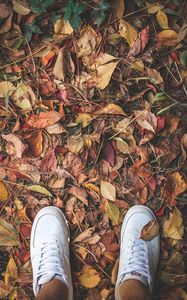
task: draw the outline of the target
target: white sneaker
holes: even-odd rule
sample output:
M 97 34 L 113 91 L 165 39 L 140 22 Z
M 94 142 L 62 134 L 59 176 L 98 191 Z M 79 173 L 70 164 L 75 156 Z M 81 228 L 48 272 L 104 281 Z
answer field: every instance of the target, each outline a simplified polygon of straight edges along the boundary
M 152 293 L 153 283 L 159 259 L 160 247 L 160 239 L 159 235 L 150 241 L 145 241 L 140 238 L 142 228 L 151 220 L 157 220 L 153 213 L 148 207 L 140 205 L 135 205 L 127 212 L 123 221 L 121 232 L 121 239 L 119 267 L 116 285 L 115 288 L 115 299 L 120 300 L 119 289 L 121 283 L 129 279 L 136 279 L 144 283 L 149 289 L 150 293 Z
M 35 219 L 32 227 L 31 236 L 30 246 L 31 256 L 31 260 L 33 271 L 33 290 L 36 297 L 43 284 L 48 282 L 53 279 L 57 279 L 60 280 L 66 284 L 69 292 L 68 300 L 73 300 L 73 287 L 72 283 L 70 262 L 69 255 L 69 243 L 70 237 L 68 225 L 67 221 L 64 215 L 61 210 L 55 207 L 50 206 L 44 208 L 39 211 Z

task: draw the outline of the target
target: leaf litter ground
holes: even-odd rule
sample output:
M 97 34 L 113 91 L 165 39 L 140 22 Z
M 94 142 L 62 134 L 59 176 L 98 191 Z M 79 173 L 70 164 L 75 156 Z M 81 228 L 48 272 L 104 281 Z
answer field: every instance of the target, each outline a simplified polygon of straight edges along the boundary
M 185 18 L 187 7 L 185 1 L 121 1 L 44 1 L 12 1 L 0 2 L 0 34 L 1 38 L 0 77 L 0 132 L 1 136 L 0 155 L 0 202 L 1 206 L 0 229 L 0 299 L 33 299 L 32 288 L 32 271 L 30 262 L 29 243 L 32 223 L 38 211 L 43 207 L 51 205 L 61 208 L 69 221 L 71 233 L 71 260 L 75 299 L 114 299 L 114 288 L 118 265 L 120 229 L 124 215 L 132 205 L 142 204 L 151 208 L 157 216 L 159 225 L 155 223 L 148 223 L 142 230 L 141 237 L 149 240 L 153 238 L 160 227 L 161 239 L 161 251 L 160 262 L 153 299 L 186 299 L 187 273 L 186 255 L 187 247 L 187 237 L 185 229 L 187 225 L 186 184 L 186 167 L 187 135 L 186 131 L 187 67 L 186 33 L 187 29 Z

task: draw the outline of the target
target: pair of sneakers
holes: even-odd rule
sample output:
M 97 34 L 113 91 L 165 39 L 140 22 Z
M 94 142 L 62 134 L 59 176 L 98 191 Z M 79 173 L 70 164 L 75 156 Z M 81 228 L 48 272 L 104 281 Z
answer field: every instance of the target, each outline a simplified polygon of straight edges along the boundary
M 31 259 L 33 271 L 33 288 L 35 296 L 38 294 L 43 284 L 48 282 L 53 279 L 58 279 L 62 281 L 67 285 L 69 293 L 69 300 L 73 300 L 73 288 L 69 255 L 69 247 L 70 235 L 67 221 L 60 209 L 50 206 L 40 210 L 35 219 L 32 227 L 31 238 Z M 137 205 L 129 209 L 124 218 L 121 231 L 121 237 L 120 254 L 119 267 L 115 291 L 115 299 L 120 300 L 119 289 L 120 284 L 126 280 L 131 279 L 136 279 L 145 284 L 151 293 L 155 274 L 157 267 L 159 258 L 160 244 L 159 235 L 150 241 L 145 241 L 140 238 L 142 228 L 150 221 L 155 220 L 155 217 L 152 211 L 146 207 L 141 205 Z

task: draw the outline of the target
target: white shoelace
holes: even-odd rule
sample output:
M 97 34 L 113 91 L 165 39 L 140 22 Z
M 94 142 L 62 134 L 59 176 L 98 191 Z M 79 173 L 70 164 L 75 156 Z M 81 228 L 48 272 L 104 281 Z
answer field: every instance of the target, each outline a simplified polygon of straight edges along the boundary
M 35 259 L 39 260 L 37 262 L 38 268 L 36 276 L 38 284 L 40 285 L 46 276 L 56 276 L 65 277 L 65 273 L 62 264 L 60 253 L 60 248 L 59 241 L 57 240 L 55 241 L 44 242 L 41 246 L 39 256 Z
M 152 277 L 150 271 L 150 265 L 148 253 L 148 247 L 147 243 L 143 240 L 142 239 L 138 239 L 138 240 L 131 241 L 129 242 L 127 251 L 127 255 L 123 268 L 124 272 L 123 277 L 128 274 L 132 274 L 134 272 L 141 274 L 141 275 L 146 277 L 148 282 L 149 287 L 151 287 L 152 283 Z

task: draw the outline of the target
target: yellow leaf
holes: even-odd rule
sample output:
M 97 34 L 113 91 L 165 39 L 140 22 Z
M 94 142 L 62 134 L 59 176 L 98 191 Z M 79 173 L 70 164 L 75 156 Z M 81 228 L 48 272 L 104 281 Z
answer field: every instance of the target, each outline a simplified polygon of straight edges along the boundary
M 93 119 L 94 118 L 90 115 L 86 113 L 78 113 L 75 119 L 76 124 L 77 123 L 81 123 L 83 127 L 84 128 L 88 126 L 91 122 Z
M 99 273 L 91 266 L 87 265 L 83 267 L 80 273 L 79 280 L 80 284 L 83 286 L 87 288 L 93 288 L 97 286 L 100 283 L 101 279 Z
M 16 89 L 14 85 L 10 82 L 6 81 L 2 81 L 1 83 L 0 81 L 0 97 L 4 97 L 3 98 L 7 96 L 10 96 L 15 90 Z
M 26 1 L 22 0 L 24 1 L 17 0 L 13 0 L 12 2 L 13 6 L 13 10 L 19 14 L 22 15 L 28 15 L 30 12 L 31 11 Z
M 60 49 L 59 53 L 54 66 L 53 73 L 58 80 L 60 80 L 64 81 L 65 73 L 64 58 L 64 56 L 63 49 Z
M 124 13 L 125 5 L 125 1 L 123 0 L 115 0 L 114 3 L 115 8 L 115 12 L 117 19 L 121 19 Z
M 107 299 L 107 298 L 109 295 L 110 291 L 107 289 L 102 289 L 100 292 L 101 299 L 103 300 Z
M 16 264 L 12 256 L 11 256 L 7 265 L 5 274 L 4 279 L 6 285 L 10 284 L 10 283 L 18 278 L 18 269 Z
M 164 222 L 163 227 L 164 236 L 168 238 L 175 239 L 175 240 L 179 240 L 183 238 L 184 230 L 184 228 L 182 216 L 181 212 L 175 207 L 173 213 L 170 213 L 169 219 Z
M 147 2 L 146 1 L 147 11 L 149 14 L 155 14 L 156 13 L 163 8 L 165 7 L 163 5 L 159 3 L 151 4 Z
M 187 189 L 187 185 L 185 181 L 182 176 L 181 176 L 179 172 L 174 172 L 176 173 L 172 173 L 171 176 L 174 187 L 174 195 L 176 196 L 182 193 Z
M 134 43 L 137 39 L 138 35 L 136 29 L 129 23 L 124 20 L 121 20 L 119 26 L 119 32 L 122 37 L 126 40 L 130 47 L 132 47 Z
M 80 38 L 79 39 L 76 43 L 77 53 L 78 57 L 82 57 L 90 55 L 96 48 L 99 44 L 101 42 L 101 38 L 100 34 L 95 31 L 90 25 L 88 25 L 81 30 Z
M 121 37 L 119 33 L 114 33 L 110 34 L 107 38 L 107 42 L 112 45 L 114 45 L 118 44 L 121 39 Z
M 166 29 L 164 30 L 159 33 L 158 33 L 157 37 L 159 42 L 162 46 L 173 46 L 177 44 L 178 42 L 178 36 L 177 32 L 173 31 L 175 30 L 168 29 Z
M 106 214 L 110 220 L 111 220 L 113 225 L 118 225 L 119 223 L 119 219 L 120 215 L 119 208 L 114 204 L 110 202 L 106 201 L 105 206 L 105 210 Z
M 102 65 L 98 67 L 96 72 L 95 73 L 92 78 L 95 82 L 96 83 L 96 87 L 102 90 L 106 87 L 107 87 L 109 83 L 113 73 L 118 63 L 118 61 L 116 62 L 112 62 Z
M 57 20 L 54 26 L 54 30 L 55 34 L 54 33 L 53 38 L 55 42 L 59 42 L 63 40 L 66 37 L 72 34 L 73 33 L 73 29 L 70 24 L 69 21 L 65 21 L 62 19 L 58 19 L 60 20 Z
M 106 198 L 112 201 L 115 201 L 116 199 L 116 190 L 114 186 L 109 182 L 103 181 L 101 180 L 100 188 L 102 197 Z
M 156 17 L 157 22 L 161 28 L 166 29 L 168 28 L 168 19 L 166 14 L 161 10 L 157 12 Z
M 100 191 L 99 187 L 98 187 L 92 183 L 91 183 L 87 182 L 89 183 L 83 183 L 83 186 L 91 190 L 92 190 L 98 194 L 100 193 Z
M 18 107 L 24 110 L 31 110 L 33 105 L 34 105 L 36 101 L 36 97 L 31 87 L 22 82 L 20 83 L 19 83 L 17 87 L 15 92 L 14 92 L 12 96 L 15 104 Z
M 108 104 L 103 108 L 96 113 L 101 114 L 107 114 L 122 115 L 126 116 L 126 115 L 122 108 L 118 105 L 113 103 L 110 103 Z
M 77 252 L 79 256 L 80 255 L 83 260 L 85 260 L 88 254 L 88 250 L 83 247 L 79 246 L 81 247 L 76 249 L 76 254 Z
M 84 146 L 84 142 L 83 138 L 81 134 L 77 134 L 79 135 L 73 135 L 69 137 L 68 142 L 68 149 L 72 152 L 76 154 L 77 154 L 81 151 Z
M 18 244 L 17 240 L 18 236 L 17 232 L 12 224 L 9 223 L 4 220 L 5 219 L 0 218 L 0 246 L 16 246 Z
M 4 183 L 0 181 L 0 201 L 4 201 L 8 199 L 8 192 L 6 187 Z
M 47 196 L 52 196 L 52 194 L 45 188 L 39 185 L 30 185 L 32 186 L 28 186 L 27 189 L 31 191 L 37 192 L 43 194 Z
M 111 280 L 111 281 L 114 286 L 117 280 L 117 277 L 119 265 L 119 257 L 116 261 L 112 271 Z

